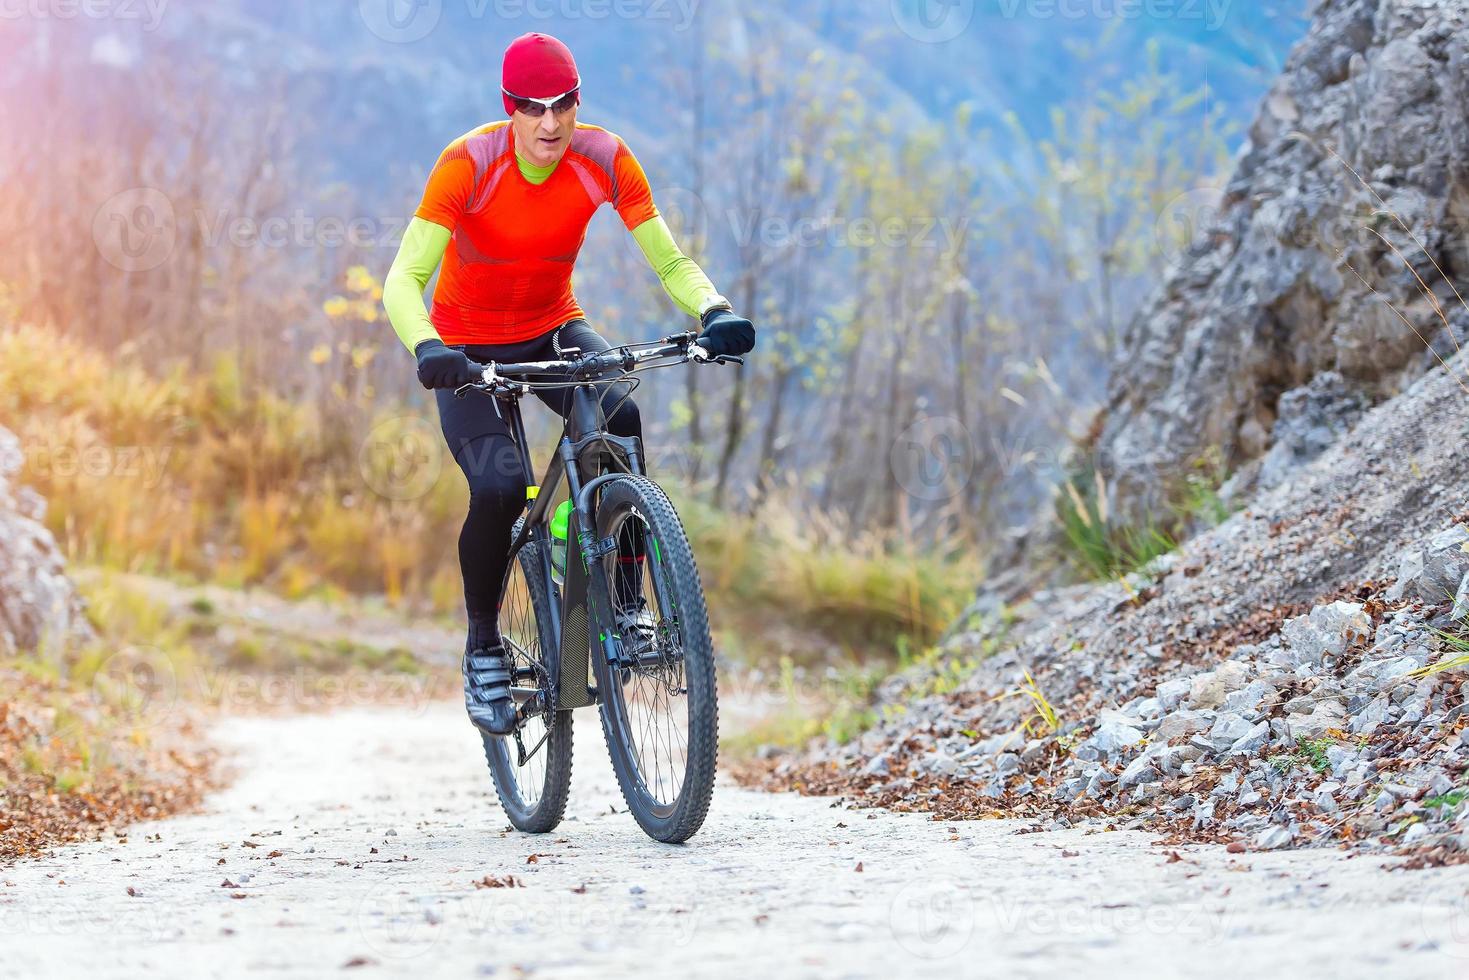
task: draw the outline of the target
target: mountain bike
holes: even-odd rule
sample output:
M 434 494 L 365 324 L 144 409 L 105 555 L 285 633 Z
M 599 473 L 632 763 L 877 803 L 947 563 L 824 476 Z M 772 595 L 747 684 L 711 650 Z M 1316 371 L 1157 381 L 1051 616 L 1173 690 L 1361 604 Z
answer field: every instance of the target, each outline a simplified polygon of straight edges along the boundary
M 711 802 L 717 754 L 717 697 L 712 643 L 705 600 L 692 550 L 670 499 L 646 474 L 641 440 L 609 434 L 601 395 L 610 385 L 626 380 L 629 396 L 643 371 L 692 363 L 744 363 L 739 357 L 710 355 L 688 332 L 592 354 L 563 349 L 566 360 L 489 364 L 481 380 L 456 392 L 462 398 L 476 391 L 496 398 L 514 438 L 527 486 L 527 511 L 514 526 L 500 615 L 519 723 L 513 735 L 481 734 L 497 795 L 514 828 L 541 834 L 556 828 L 565 813 L 571 776 L 573 710 L 596 704 L 622 796 L 640 827 L 655 840 L 673 843 L 687 841 L 701 827 Z M 572 388 L 569 416 L 545 475 L 536 483 L 520 407 L 522 397 L 546 388 Z M 564 483 L 567 498 L 555 514 L 566 522 L 565 536 L 555 534 L 551 507 Z M 632 601 L 640 611 L 636 628 L 629 626 L 625 610 Z

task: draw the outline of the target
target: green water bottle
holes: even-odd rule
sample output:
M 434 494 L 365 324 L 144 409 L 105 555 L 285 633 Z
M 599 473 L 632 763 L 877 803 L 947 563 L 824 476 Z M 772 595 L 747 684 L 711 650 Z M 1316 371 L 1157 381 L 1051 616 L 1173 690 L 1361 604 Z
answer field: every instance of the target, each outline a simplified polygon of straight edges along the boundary
M 569 500 L 560 504 L 554 513 L 549 525 L 552 541 L 553 578 L 558 586 L 564 584 L 564 580 L 568 545 L 569 522 L 573 507 Z

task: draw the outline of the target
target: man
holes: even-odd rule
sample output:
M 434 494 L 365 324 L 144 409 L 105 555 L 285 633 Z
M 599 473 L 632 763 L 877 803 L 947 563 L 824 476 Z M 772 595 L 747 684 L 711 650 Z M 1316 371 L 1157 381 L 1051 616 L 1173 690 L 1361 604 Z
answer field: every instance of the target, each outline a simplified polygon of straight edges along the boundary
M 486 733 L 505 734 L 515 730 L 515 710 L 509 688 L 510 672 L 497 622 L 498 602 L 507 570 L 511 528 L 525 506 L 525 487 L 509 429 L 489 396 L 455 399 L 453 391 L 479 378 L 483 362 L 557 359 L 563 348 L 599 353 L 612 346 L 591 329 L 571 290 L 572 271 L 593 213 L 605 202 L 616 209 L 674 302 L 703 323 L 698 342 L 713 354 L 740 355 L 753 349 L 755 332 L 750 320 L 735 315 L 698 265 L 681 252 L 655 206 L 643 169 L 619 137 L 597 127 L 577 123 L 581 81 L 571 52 L 557 39 L 533 32 L 514 40 L 503 57 L 502 94 L 509 121 L 483 125 L 453 142 L 442 152 L 384 285 L 384 304 L 397 336 L 416 357 L 419 381 L 436 392 L 444 436 L 470 486 L 470 507 L 458 542 L 468 624 L 464 667 L 466 706 L 472 722 Z M 612 434 L 641 437 L 640 415 L 624 384 L 616 384 L 602 396 Z M 537 392 L 540 398 L 565 418 L 571 403 L 566 391 Z M 443 262 L 430 313 L 422 300 L 427 281 Z M 640 609 L 627 608 L 621 613 L 637 626 Z

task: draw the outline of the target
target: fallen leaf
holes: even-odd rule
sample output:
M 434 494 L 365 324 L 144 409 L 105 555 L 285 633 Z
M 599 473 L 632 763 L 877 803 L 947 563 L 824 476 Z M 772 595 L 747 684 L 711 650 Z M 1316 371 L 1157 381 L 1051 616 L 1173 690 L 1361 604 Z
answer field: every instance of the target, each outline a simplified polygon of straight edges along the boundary
M 283 856 L 283 852 L 279 850 L 273 850 L 267 854 L 267 859 L 273 859 L 278 858 Z
M 355 956 L 343 964 L 342 969 L 348 969 L 376 965 L 376 961 L 364 956 Z
M 1248 847 L 1241 841 L 1231 841 L 1226 848 L 1227 853 L 1234 854 L 1244 853 Z
M 137 890 L 132 886 L 129 886 L 126 890 L 128 895 L 132 897 L 140 897 L 142 893 Z
M 487 875 L 480 880 L 474 882 L 474 887 L 478 889 L 509 888 L 524 887 L 520 881 L 512 876 L 498 877 Z
M 862 862 L 858 862 L 854 870 L 854 871 L 859 873 L 864 871 L 864 867 Z

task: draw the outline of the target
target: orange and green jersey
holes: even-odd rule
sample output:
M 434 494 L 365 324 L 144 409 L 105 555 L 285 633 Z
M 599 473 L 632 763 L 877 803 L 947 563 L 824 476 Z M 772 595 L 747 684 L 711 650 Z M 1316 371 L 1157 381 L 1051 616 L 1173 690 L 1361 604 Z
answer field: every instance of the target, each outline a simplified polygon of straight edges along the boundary
M 410 351 L 424 340 L 438 338 L 449 344 L 502 344 L 532 339 L 584 314 L 572 291 L 572 273 L 592 216 L 604 204 L 612 204 L 677 304 L 693 316 L 725 303 L 699 267 L 679 250 L 656 208 L 645 173 L 620 137 L 598 127 L 578 124 L 564 157 L 552 167 L 535 168 L 515 151 L 513 129 L 508 121 L 483 126 L 449 144 L 438 160 L 385 285 L 384 302 L 394 328 Z M 423 288 L 442 262 L 431 311 L 423 305 Z

